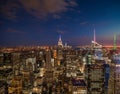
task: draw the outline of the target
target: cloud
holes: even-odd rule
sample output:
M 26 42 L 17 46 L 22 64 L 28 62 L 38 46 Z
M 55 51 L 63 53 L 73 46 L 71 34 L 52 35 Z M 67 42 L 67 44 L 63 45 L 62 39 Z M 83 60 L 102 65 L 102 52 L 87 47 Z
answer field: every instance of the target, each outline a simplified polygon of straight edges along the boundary
M 53 16 L 54 18 L 58 18 L 58 13 L 59 14 L 63 12 L 65 12 L 69 10 L 68 6 L 69 8 L 69 6 L 73 7 L 77 5 L 76 1 L 74 0 L 69 1 L 63 0 L 16 0 L 18 1 L 14 0 L 8 0 L 2 7 L 2 11 L 4 15 L 10 18 L 16 18 L 16 13 L 20 11 L 17 10 L 21 7 L 23 7 L 25 11 L 32 15 L 33 16 L 37 18 L 42 18 L 46 17 L 50 14 L 53 15 L 57 15 L 57 16 Z
M 9 28 L 5 31 L 9 33 L 13 33 L 22 34 L 26 32 L 16 30 L 11 28 Z
M 88 23 L 88 21 L 83 21 L 85 22 L 81 22 L 80 25 L 87 25 Z
M 77 6 L 77 2 L 76 4 L 75 0 L 72 0 L 69 2 L 70 6 L 75 7 L 73 6 Z
M 36 0 L 32 1 L 34 0 L 29 0 L 29 3 L 28 0 L 20 0 L 21 3 L 26 11 L 32 15 L 38 18 L 46 17 L 48 14 L 55 14 L 53 15 L 58 14 L 64 12 L 65 12 L 69 9 L 66 7 L 71 6 L 75 6 L 76 4 L 76 2 L 72 1 L 71 3 L 69 2 L 64 1 L 66 0 L 49 0 L 49 3 L 48 0 Z M 56 17 L 55 15 L 55 18 L 58 18 L 58 16 Z
M 15 2 L 17 1 L 13 0 L 9 0 L 7 1 L 5 0 L 5 4 L 1 5 L 0 9 L 1 7 L 1 13 L 9 19 L 13 19 L 17 18 L 16 14 L 19 8 L 19 4 Z
M 52 16 L 56 19 L 58 19 L 62 18 L 58 15 L 56 14 Z

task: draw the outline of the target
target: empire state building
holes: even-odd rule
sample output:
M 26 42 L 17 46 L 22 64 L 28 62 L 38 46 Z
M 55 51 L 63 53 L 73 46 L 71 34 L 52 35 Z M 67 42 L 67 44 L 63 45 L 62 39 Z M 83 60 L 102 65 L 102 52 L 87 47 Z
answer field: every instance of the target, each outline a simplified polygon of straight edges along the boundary
M 61 41 L 61 36 L 60 34 L 58 42 L 58 46 L 59 46 L 63 47 L 62 40 Z

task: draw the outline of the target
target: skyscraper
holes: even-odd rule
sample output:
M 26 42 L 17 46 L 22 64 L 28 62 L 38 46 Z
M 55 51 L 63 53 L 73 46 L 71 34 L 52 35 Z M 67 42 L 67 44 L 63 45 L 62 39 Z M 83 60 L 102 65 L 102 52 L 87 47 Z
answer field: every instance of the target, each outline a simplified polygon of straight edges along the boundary
M 51 53 L 49 49 L 47 49 L 46 54 L 46 68 L 49 70 L 51 70 L 52 66 L 51 61 Z
M 58 42 L 58 46 L 64 47 L 63 46 L 61 36 L 60 34 Z
M 96 36 L 95 27 L 94 30 L 94 42 L 96 42 Z
M 90 64 L 86 64 L 85 69 L 85 77 L 87 85 L 87 88 L 88 92 L 87 90 L 88 93 L 86 94 L 105 94 L 105 88 L 104 84 L 105 78 L 104 74 L 105 72 L 104 65 L 104 61 L 102 60 L 95 60 L 93 64 L 93 62 Z
M 116 34 L 114 34 L 114 48 L 112 49 L 116 50 Z
M 49 84 L 52 82 L 53 79 L 53 67 L 52 67 L 52 62 L 51 62 L 51 51 L 50 48 L 49 48 L 46 50 L 46 73 L 45 73 L 45 79 L 46 79 L 46 81 L 48 82 L 47 84 L 49 88 Z M 49 82 L 50 82 L 50 83 Z
M 97 44 L 96 38 L 96 34 L 95 29 L 93 30 L 94 34 L 92 42 L 92 47 L 94 48 L 98 48 L 96 49 L 101 48 L 102 48 L 102 44 L 101 46 L 98 42 Z
M 113 57 L 115 65 L 115 71 L 114 69 L 115 75 L 114 74 L 115 77 L 115 94 L 120 94 L 120 54 L 115 54 Z

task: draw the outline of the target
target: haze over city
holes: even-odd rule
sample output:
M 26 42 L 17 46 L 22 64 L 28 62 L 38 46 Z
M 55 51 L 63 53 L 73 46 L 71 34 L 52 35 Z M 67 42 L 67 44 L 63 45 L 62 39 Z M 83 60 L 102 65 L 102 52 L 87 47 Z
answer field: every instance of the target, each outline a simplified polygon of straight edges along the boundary
M 113 45 L 113 37 L 115 33 L 117 36 L 117 42 L 118 46 L 120 43 L 120 12 L 120 1 L 118 0 L 28 0 L 16 0 L 1 0 L 0 3 L 0 9 L 1 7 L 0 16 L 0 46 L 6 46 L 35 45 L 56 45 L 60 34 L 64 43 L 66 42 L 70 45 L 86 45 L 90 44 L 93 39 L 93 31 L 95 27 L 96 33 L 96 40 L 103 45 Z

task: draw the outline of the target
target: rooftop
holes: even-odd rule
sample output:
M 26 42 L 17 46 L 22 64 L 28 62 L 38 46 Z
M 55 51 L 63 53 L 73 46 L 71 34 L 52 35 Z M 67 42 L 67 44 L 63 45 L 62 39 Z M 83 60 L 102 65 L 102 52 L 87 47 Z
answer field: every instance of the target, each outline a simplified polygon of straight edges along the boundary
M 73 86 L 86 86 L 86 84 L 84 80 L 78 79 L 74 79 L 72 82 Z

